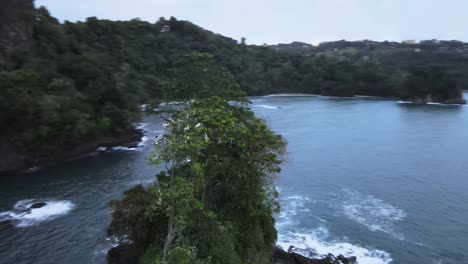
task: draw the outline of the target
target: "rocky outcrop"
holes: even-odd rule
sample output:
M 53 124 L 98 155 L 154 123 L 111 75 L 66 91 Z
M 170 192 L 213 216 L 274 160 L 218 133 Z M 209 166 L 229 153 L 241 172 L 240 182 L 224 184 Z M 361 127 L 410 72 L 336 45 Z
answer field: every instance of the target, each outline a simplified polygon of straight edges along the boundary
M 36 209 L 41 208 L 47 205 L 47 203 L 43 202 L 39 202 L 32 204 L 30 207 L 30 209 Z
M 0 3 L 0 65 L 5 63 L 14 49 L 23 48 L 27 48 L 31 39 L 32 33 L 32 28 L 35 10 L 34 5 L 32 0 L 2 0 Z
M 132 253 L 133 251 L 131 245 L 120 245 L 111 249 L 107 252 L 107 263 L 110 264 L 137 264 L 138 262 L 138 255 Z
M 467 102 L 466 100 L 462 98 L 457 98 L 459 99 L 455 99 L 447 100 L 441 103 L 446 104 L 466 104 Z
M 282 249 L 276 246 L 273 250 L 272 260 L 271 263 L 274 264 L 356 264 L 357 262 L 355 257 L 334 256 L 330 254 L 328 256 L 319 258 L 308 258 L 296 253 L 292 252 L 287 252 Z M 138 264 L 138 255 L 133 250 L 132 245 L 120 245 L 109 250 L 107 254 L 107 264 Z
M 290 250 L 287 252 L 282 249 L 278 247 L 275 247 L 273 253 L 272 264 L 353 264 L 357 263 L 356 257 L 345 257 L 340 255 L 336 256 L 330 254 L 324 257 L 316 258 L 308 258 Z

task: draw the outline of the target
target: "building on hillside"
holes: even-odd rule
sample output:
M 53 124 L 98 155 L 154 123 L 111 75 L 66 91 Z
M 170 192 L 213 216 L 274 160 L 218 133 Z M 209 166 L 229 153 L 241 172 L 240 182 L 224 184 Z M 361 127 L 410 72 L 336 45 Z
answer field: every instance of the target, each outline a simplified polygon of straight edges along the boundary
M 405 40 L 401 42 L 404 44 L 413 45 L 418 44 L 418 41 L 414 40 Z
M 162 33 L 166 33 L 171 31 L 170 28 L 170 26 L 168 25 L 166 25 L 162 27 L 160 31 Z

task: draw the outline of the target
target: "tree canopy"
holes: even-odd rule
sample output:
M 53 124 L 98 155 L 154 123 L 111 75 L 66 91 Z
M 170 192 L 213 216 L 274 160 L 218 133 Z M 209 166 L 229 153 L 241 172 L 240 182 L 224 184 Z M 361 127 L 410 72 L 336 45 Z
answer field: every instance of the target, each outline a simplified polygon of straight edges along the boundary
M 268 263 L 277 237 L 273 215 L 280 210 L 276 200 L 277 194 L 271 178 L 280 170 L 281 161 L 279 155 L 286 145 L 283 139 L 272 132 L 262 120 L 256 118 L 245 102 L 234 104 L 229 102 L 232 87 L 237 87 L 231 78 L 229 82 L 211 82 L 216 78 L 224 78 L 224 72 L 214 67 L 211 76 L 199 77 L 199 71 L 176 71 L 173 80 L 175 87 L 182 78 L 198 77 L 197 84 L 202 85 L 209 91 L 216 90 L 220 92 L 210 96 L 204 95 L 194 101 L 187 110 L 175 112 L 170 132 L 149 160 L 155 164 L 165 163 L 167 170 L 157 175 L 157 183 L 146 191 L 139 187 L 127 193 L 122 201 L 114 203 L 114 220 L 110 230 L 112 235 L 129 238 L 136 251 L 140 253 L 140 262 L 148 263 Z M 144 201 L 145 208 L 138 209 L 139 213 L 123 214 L 124 210 L 129 211 L 126 205 L 137 199 Z M 191 64 L 204 63 L 205 56 L 194 55 Z M 178 100 L 194 99 L 192 93 L 181 93 Z M 148 232 L 148 236 L 141 237 L 139 231 L 142 227 Z M 221 98 L 218 94 L 226 95 Z M 162 231 L 160 225 L 165 227 Z
M 0 56 L 0 131 L 26 156 L 47 156 L 63 152 L 72 147 L 91 140 L 128 133 L 140 115 L 138 105 L 143 104 L 157 104 L 160 100 L 203 99 L 214 95 L 237 100 L 244 95 L 260 95 L 276 93 L 308 93 L 338 96 L 369 95 L 423 101 L 429 100 L 442 102 L 461 97 L 460 89 L 468 79 L 467 70 L 466 44 L 457 42 L 424 42 L 415 46 L 388 42 L 382 43 L 369 41 L 357 42 L 337 41 L 313 47 L 304 43 L 293 43 L 289 45 L 265 46 L 247 45 L 245 40 L 237 41 L 203 29 L 187 21 L 159 18 L 154 24 L 136 19 L 129 21 L 111 21 L 90 17 L 84 22 L 59 22 L 43 6 L 35 9 L 29 0 L 5 2 L 11 12 L 3 19 L 1 41 L 8 44 Z M 437 84 L 431 88 L 422 86 Z

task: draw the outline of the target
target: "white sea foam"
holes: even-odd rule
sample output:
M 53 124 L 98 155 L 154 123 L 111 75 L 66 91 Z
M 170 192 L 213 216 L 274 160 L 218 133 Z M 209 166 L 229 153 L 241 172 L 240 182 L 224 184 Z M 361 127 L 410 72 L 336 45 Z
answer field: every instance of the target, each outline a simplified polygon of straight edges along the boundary
M 285 93 L 281 94 L 276 94 L 266 95 L 263 97 L 314 97 L 318 95 L 310 94 L 306 94 L 296 93 L 298 94 L 290 93 Z
M 402 104 L 413 104 L 413 102 L 406 101 L 402 101 L 401 100 L 397 101 L 397 103 Z
M 140 123 L 136 125 L 135 128 L 138 129 L 142 130 L 143 129 L 147 126 L 148 126 L 148 123 Z
M 96 150 L 96 151 L 101 152 L 107 151 L 108 148 L 106 147 L 98 147 Z
M 311 216 L 318 220 L 318 228 L 303 229 L 303 224 L 299 222 L 302 217 L 311 217 L 310 206 L 316 202 L 306 196 L 298 195 L 292 196 L 280 197 L 280 201 L 282 206 L 282 211 L 277 217 L 276 225 L 279 231 L 278 240 L 277 244 L 287 251 L 292 245 L 296 253 L 310 257 L 323 257 L 331 253 L 336 256 L 341 255 L 348 257 L 355 256 L 360 264 L 389 264 L 392 260 L 391 255 L 385 251 L 369 248 L 343 241 L 330 240 L 329 232 L 325 225 L 327 221 L 319 217 Z M 281 195 L 285 194 L 280 189 Z
M 149 140 L 150 139 L 149 137 L 145 135 L 145 137 L 144 135 L 141 139 L 141 142 L 138 143 L 138 147 L 142 147 L 145 146 L 145 142 Z
M 117 147 L 112 147 L 112 150 L 117 151 L 139 151 L 142 149 L 136 148 L 132 148 L 120 146 L 115 146 Z
M 28 200 L 30 199 L 18 201 L 14 206 L 14 210 L 0 213 L 0 220 L 12 220 L 16 227 L 26 227 L 38 224 L 41 222 L 51 220 L 64 215 L 70 212 L 75 206 L 72 202 L 68 201 L 54 201 L 52 200 L 48 201 Z M 43 202 L 47 203 L 43 207 L 30 209 L 33 204 L 39 202 Z
M 288 250 L 290 246 L 294 246 L 294 251 L 306 256 L 310 257 L 325 256 L 331 253 L 336 256 L 341 255 L 348 257 L 355 256 L 357 259 L 359 264 L 386 264 L 391 263 L 392 259 L 390 254 L 384 251 L 375 249 L 371 249 L 345 242 L 336 241 L 328 242 L 326 240 L 328 236 L 328 230 L 323 226 L 313 230 L 308 233 L 301 233 L 289 232 L 285 234 L 279 234 L 278 241 L 278 245 L 282 247 L 283 249 Z
M 370 195 L 365 195 L 355 191 L 348 190 L 344 190 L 346 197 L 342 205 L 343 213 L 350 219 L 365 226 L 372 231 L 379 231 L 388 233 L 399 239 L 404 239 L 404 235 L 397 233 L 394 229 L 395 223 L 406 217 L 406 213 L 401 209 L 395 207 L 385 202 Z
M 253 105 L 253 107 L 261 108 L 270 109 L 279 109 L 281 108 L 277 106 L 267 105 Z

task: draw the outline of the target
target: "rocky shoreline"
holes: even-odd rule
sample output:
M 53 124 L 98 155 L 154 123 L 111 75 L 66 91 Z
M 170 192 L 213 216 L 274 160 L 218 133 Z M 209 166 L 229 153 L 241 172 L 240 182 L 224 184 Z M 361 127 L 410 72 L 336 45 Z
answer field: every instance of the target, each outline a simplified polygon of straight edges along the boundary
M 356 257 L 352 257 L 336 256 L 330 254 L 324 257 L 312 258 L 308 258 L 297 253 L 293 252 L 292 247 L 287 252 L 279 247 L 275 247 L 273 250 L 271 264 L 356 264 L 357 262 Z M 129 245 L 121 245 L 111 249 L 107 253 L 107 264 L 138 264 L 138 256 L 132 251 L 132 247 Z
M 71 147 L 69 150 L 62 154 L 39 159 L 35 159 L 28 155 L 20 152 L 12 143 L 5 140 L 0 140 L 0 156 L 6 157 L 0 161 L 0 176 L 7 175 L 14 175 L 22 173 L 35 171 L 40 168 L 53 166 L 67 161 L 74 160 L 90 155 L 91 153 L 95 153 L 96 149 L 100 147 L 112 147 L 116 146 L 131 147 L 136 147 L 143 135 L 143 131 L 138 129 L 134 129 L 125 134 L 114 136 L 101 137 L 88 142 L 83 143 L 79 145 Z
M 353 264 L 357 263 L 356 257 L 345 257 L 341 255 L 337 256 L 330 254 L 324 257 L 314 258 L 309 258 L 297 253 L 293 251 L 293 247 L 286 251 L 276 246 L 273 251 L 272 264 Z

